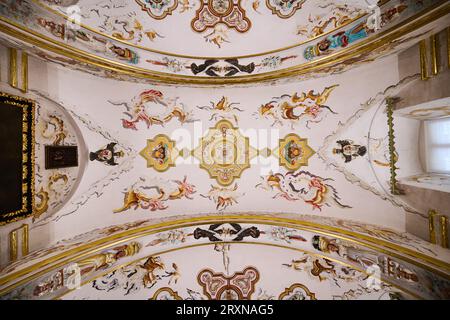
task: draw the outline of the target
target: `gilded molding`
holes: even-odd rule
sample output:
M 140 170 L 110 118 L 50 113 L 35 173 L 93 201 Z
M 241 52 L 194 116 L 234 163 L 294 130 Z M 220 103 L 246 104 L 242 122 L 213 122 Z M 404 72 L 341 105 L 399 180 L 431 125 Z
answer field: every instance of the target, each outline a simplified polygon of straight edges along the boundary
M 423 40 L 419 43 L 420 57 L 420 63 L 421 79 L 424 80 L 424 81 L 429 79 L 428 72 L 427 50 L 426 40 Z
M 21 69 L 22 83 L 21 90 L 24 94 L 25 93 L 28 91 L 28 55 L 26 52 L 22 52 L 21 61 Z
M 441 246 L 444 248 L 448 248 L 448 217 L 442 215 L 441 217 L 440 215 L 440 226 L 441 242 Z
M 433 75 L 437 75 L 439 72 L 439 45 L 439 39 L 438 35 L 435 34 L 430 37 L 431 56 L 432 74 Z
M 10 245 L 9 249 L 10 257 L 10 261 L 13 262 L 17 260 L 19 251 L 18 239 L 19 237 L 19 232 L 21 232 L 21 255 L 22 257 L 28 254 L 29 252 L 29 228 L 28 224 L 23 224 L 23 225 L 13 230 L 9 233 L 9 243 Z
M 13 48 L 8 48 L 9 56 L 9 83 L 12 87 L 17 88 L 18 83 L 17 66 L 17 49 Z
M 165 222 L 129 230 L 87 243 L 55 255 L 15 272 L 0 278 L 0 287 L 20 278 L 18 281 L 0 290 L 0 297 L 11 290 L 53 270 L 106 249 L 112 246 L 116 246 L 148 235 L 173 229 L 199 225 L 228 222 L 247 223 L 256 223 L 264 225 L 280 226 L 313 232 L 355 243 L 413 264 L 450 280 L 450 265 L 449 263 L 388 241 L 336 227 L 306 221 L 259 215 L 231 215 L 218 217 L 216 216 L 198 217 Z
M 431 209 L 428 211 L 428 215 L 429 233 L 429 240 L 431 243 L 436 244 L 436 234 L 435 227 L 434 218 L 437 213 L 435 210 Z
M 21 228 L 22 230 L 22 254 L 23 256 L 28 255 L 29 251 L 29 228 L 28 224 L 24 224 Z
M 9 235 L 9 252 L 10 262 L 13 262 L 17 260 L 18 254 L 18 245 L 17 234 L 17 230 L 13 230 L 15 231 L 11 231 Z

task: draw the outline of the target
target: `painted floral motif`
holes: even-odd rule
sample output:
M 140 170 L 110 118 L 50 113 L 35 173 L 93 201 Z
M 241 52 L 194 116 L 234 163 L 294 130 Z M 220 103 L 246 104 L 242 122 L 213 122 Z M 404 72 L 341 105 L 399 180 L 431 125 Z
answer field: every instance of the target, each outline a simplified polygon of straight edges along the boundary
M 186 67 L 180 60 L 173 58 L 164 57 L 160 60 L 162 61 L 154 60 L 145 60 L 148 62 L 154 65 L 158 66 L 162 66 L 166 68 L 170 71 L 174 73 L 178 73 L 184 70 Z
M 181 5 L 179 12 L 182 13 L 189 11 L 196 6 L 190 2 L 193 0 L 178 0 L 179 4 L 180 5 Z
M 204 37 L 205 41 L 209 43 L 214 44 L 220 49 L 224 43 L 228 43 L 230 42 L 228 33 L 229 29 L 225 26 L 221 24 L 216 24 L 218 25 L 215 25 L 211 32 L 205 35 Z
M 186 111 L 186 106 L 182 103 L 178 102 L 179 97 L 173 98 L 166 98 L 161 91 L 151 89 L 143 92 L 132 101 L 132 107 L 126 102 L 108 102 L 116 106 L 124 106 L 127 111 L 122 112 L 130 118 L 128 119 L 122 119 L 122 126 L 127 129 L 138 130 L 137 124 L 142 121 L 146 124 L 147 128 L 149 128 L 153 125 L 163 125 L 175 118 L 181 123 L 190 122 L 192 121 L 191 114 Z
M 65 127 L 64 120 L 56 115 L 50 115 L 42 120 L 44 121 L 39 123 L 37 128 L 40 133 L 41 137 L 48 141 L 51 141 L 51 144 L 56 146 L 63 145 L 66 138 L 67 138 L 68 132 Z
M 198 283 L 202 286 L 204 295 L 205 295 L 211 300 L 250 300 L 255 290 L 255 286 L 260 277 L 257 269 L 253 267 L 247 267 L 241 272 L 237 272 L 230 277 L 228 277 L 222 273 L 216 273 L 209 269 L 201 270 L 197 277 Z
M 305 242 L 307 241 L 304 237 L 300 235 L 298 231 L 294 229 L 290 229 L 285 227 L 273 227 L 269 230 L 264 232 L 268 234 L 270 238 L 276 241 L 284 242 L 289 244 L 293 241 L 298 241 Z
M 43 179 L 39 185 L 37 191 L 35 195 L 37 199 L 33 216 L 33 222 L 40 218 L 40 217 L 50 209 L 54 210 L 70 192 L 72 188 L 74 179 L 75 178 L 71 177 L 67 171 L 56 171 L 47 177 L 46 184 Z
M 302 93 L 299 97 L 298 93 L 291 95 L 286 94 L 279 97 L 274 98 L 274 100 L 260 106 L 256 115 L 259 117 L 273 120 L 272 126 L 277 125 L 283 125 L 286 123 L 290 123 L 292 128 L 298 123 L 303 120 L 306 120 L 306 127 L 309 128 L 309 123 L 320 123 L 325 117 L 327 111 L 333 114 L 338 114 L 325 104 L 331 94 L 338 85 L 333 85 L 335 86 L 327 87 L 320 93 L 314 93 L 314 89 L 306 93 Z
M 329 4 L 323 7 L 321 6 L 317 8 L 326 10 L 326 12 L 309 15 L 307 24 L 298 25 L 296 34 L 309 39 L 317 37 L 323 34 L 336 29 L 352 21 L 365 13 L 364 9 L 349 6 L 348 4 L 335 4 L 330 2 Z
M 86 20 L 90 19 L 94 20 L 101 19 L 98 27 L 101 32 L 109 35 L 116 39 L 128 42 L 137 45 L 150 41 L 151 43 L 157 39 L 163 39 L 165 37 L 153 29 L 149 29 L 145 28 L 145 20 L 143 24 L 137 17 L 136 11 L 132 10 L 126 13 L 121 14 L 117 14 L 117 9 L 121 9 L 124 8 L 127 2 L 122 2 L 100 1 L 86 7 L 81 6 L 80 9 L 81 18 Z M 65 5 L 55 3 L 55 5 L 66 7 Z M 66 13 L 70 13 L 70 9 L 65 9 Z M 85 35 L 89 37 L 91 35 Z M 88 34 L 87 30 L 85 33 Z
M 124 202 L 121 208 L 114 210 L 114 213 L 118 213 L 126 211 L 132 208 L 136 209 L 139 208 L 152 211 L 163 210 L 168 208 L 166 204 L 167 201 L 185 198 L 192 200 L 192 196 L 196 191 L 195 186 L 187 182 L 187 178 L 185 175 L 183 181 L 177 180 L 172 181 L 154 178 L 142 177 L 138 181 L 125 191 Z
M 211 186 L 211 188 L 206 195 L 200 195 L 203 197 L 213 201 L 216 205 L 216 210 L 223 211 L 228 207 L 238 203 L 237 199 L 245 195 L 245 193 L 241 193 L 237 191 L 238 187 L 237 182 L 233 188 Z
M 132 12 L 125 15 L 110 15 L 104 14 L 105 18 L 104 23 L 100 26 L 100 30 L 108 34 L 117 39 L 126 41 L 130 42 L 134 44 L 141 44 L 146 39 L 153 42 L 158 38 L 165 38 L 163 36 L 153 29 L 145 29 L 141 22 L 136 18 L 136 12 Z
M 159 233 L 157 234 L 157 238 L 146 245 L 146 247 L 160 245 L 174 245 L 181 244 L 187 241 L 187 238 L 193 235 L 193 233 L 186 233 L 185 230 L 179 229 L 175 230 L 171 230 L 167 232 L 163 233 Z
M 301 9 L 306 0 L 266 0 L 266 4 L 268 8 L 272 11 L 272 14 L 276 14 L 279 17 L 285 19 L 289 18 L 293 16 L 297 10 Z
M 224 120 L 234 120 L 235 124 L 238 125 L 238 118 L 235 112 L 241 112 L 245 111 L 235 106 L 240 104 L 239 103 L 229 102 L 229 99 L 227 97 L 223 96 L 219 102 L 215 103 L 211 101 L 209 106 L 197 106 L 198 109 L 207 111 L 212 112 L 211 116 L 209 120 L 211 121 Z
M 295 59 L 298 57 L 295 55 L 290 55 L 292 56 L 287 56 L 283 57 L 279 56 L 270 56 L 262 59 L 260 63 L 256 65 L 261 70 L 265 68 L 270 69 L 276 69 L 280 67 L 283 63 L 284 62 L 291 59 Z
M 177 8 L 178 4 L 178 0 L 135 0 L 142 10 L 147 12 L 151 17 L 155 19 L 160 20 L 164 19 L 167 15 L 171 15 L 173 11 Z
M 152 139 L 147 140 L 147 144 L 145 148 L 140 152 L 140 155 L 147 160 L 147 167 L 153 167 L 156 171 L 163 172 L 167 170 L 171 167 L 175 166 L 175 161 L 179 154 L 179 151 L 175 147 L 175 141 L 170 140 L 168 136 L 160 134 L 162 135 L 158 135 Z
M 276 189 L 277 193 L 273 198 L 275 199 L 281 197 L 289 201 L 296 201 L 301 200 L 310 205 L 315 209 L 322 210 L 322 206 L 336 206 L 343 209 L 351 207 L 340 202 L 341 200 L 335 187 L 331 185 L 329 181 L 334 181 L 330 178 L 322 178 L 306 171 L 301 171 L 297 172 L 289 172 L 285 174 L 279 173 L 271 174 L 262 178 L 262 182 L 256 186 L 268 191 Z

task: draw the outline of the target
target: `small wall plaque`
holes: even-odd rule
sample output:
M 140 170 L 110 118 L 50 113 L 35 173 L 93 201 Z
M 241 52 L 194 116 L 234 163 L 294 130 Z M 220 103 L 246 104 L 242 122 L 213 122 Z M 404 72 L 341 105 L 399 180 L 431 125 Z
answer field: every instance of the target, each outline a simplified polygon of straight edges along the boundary
M 77 146 L 58 146 L 46 145 L 45 148 L 45 169 L 52 169 L 72 167 L 78 167 L 78 157 Z

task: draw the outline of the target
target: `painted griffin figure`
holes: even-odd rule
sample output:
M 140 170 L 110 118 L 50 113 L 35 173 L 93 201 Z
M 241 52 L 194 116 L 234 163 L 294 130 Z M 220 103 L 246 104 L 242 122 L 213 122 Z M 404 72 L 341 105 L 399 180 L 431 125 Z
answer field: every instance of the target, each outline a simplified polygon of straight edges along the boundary
M 151 211 L 163 210 L 169 208 L 165 203 L 170 200 L 182 199 L 183 198 L 192 199 L 191 195 L 196 193 L 195 186 L 187 182 L 187 178 L 185 175 L 183 181 L 177 180 L 169 181 L 161 179 L 142 177 L 130 189 L 125 192 L 124 203 L 122 207 L 113 211 L 115 213 L 119 213 L 133 208 L 136 210 L 137 208 L 148 209 Z
M 260 106 L 256 115 L 260 117 L 273 120 L 272 126 L 277 124 L 282 125 L 285 123 L 290 123 L 293 130 L 295 125 L 302 120 L 306 120 L 306 127 L 309 128 L 309 123 L 318 123 L 323 120 L 326 115 L 325 110 L 337 115 L 329 106 L 325 105 L 330 95 L 338 85 L 333 85 L 335 86 L 327 87 L 320 93 L 315 94 L 313 89 L 306 93 L 303 92 L 300 96 L 296 93 L 293 95 L 281 95 L 283 96 L 273 98 L 273 100 Z
M 101 291 L 106 291 L 121 290 L 126 295 L 135 293 L 145 288 L 149 289 L 153 287 L 163 280 L 168 278 L 168 284 L 175 283 L 177 282 L 180 276 L 180 271 L 177 265 L 173 262 L 170 269 L 159 256 L 150 256 L 143 263 L 139 262 L 133 263 L 114 271 L 113 272 L 93 281 L 92 286 L 95 289 Z
M 305 171 L 300 171 L 296 173 L 290 172 L 285 174 L 277 173 L 272 173 L 267 176 L 261 178 L 264 180 L 256 186 L 265 190 L 277 190 L 278 192 L 273 198 L 281 197 L 291 201 L 301 200 L 310 205 L 315 209 L 321 210 L 324 205 L 329 207 L 333 205 L 343 208 L 351 208 L 350 206 L 342 204 L 340 201 L 341 200 L 336 189 L 328 182 L 334 180 L 330 178 L 325 179 Z
M 146 124 L 147 128 L 153 125 L 159 125 L 163 126 L 174 118 L 178 119 L 179 123 L 191 122 L 191 114 L 185 111 L 185 107 L 183 103 L 178 103 L 178 98 L 166 99 L 161 91 L 155 90 L 148 90 L 141 93 L 135 100 L 132 106 L 125 102 L 117 102 L 107 101 L 116 106 L 125 106 L 127 111 L 122 112 L 130 118 L 128 119 L 122 119 L 122 126 L 127 129 L 138 130 L 136 124 L 142 121 Z

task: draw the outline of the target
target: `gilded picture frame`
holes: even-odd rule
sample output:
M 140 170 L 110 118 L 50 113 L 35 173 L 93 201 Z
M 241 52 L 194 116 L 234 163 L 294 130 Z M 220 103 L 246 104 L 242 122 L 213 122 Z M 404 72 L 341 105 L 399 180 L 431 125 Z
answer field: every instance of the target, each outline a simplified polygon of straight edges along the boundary
M 16 119 L 10 119 L 15 121 L 20 132 L 15 133 L 17 144 L 22 144 L 15 148 L 16 155 L 11 155 L 12 150 L 4 150 L 2 163 L 10 164 L 12 168 L 22 169 L 18 172 L 14 172 L 8 176 L 10 181 L 13 177 L 18 178 L 19 182 L 15 185 L 6 184 L 2 187 L 8 188 L 9 195 L 13 194 L 20 201 L 8 199 L 8 205 L 0 203 L 0 225 L 4 225 L 13 222 L 24 219 L 33 214 L 35 199 L 34 197 L 35 193 L 34 181 L 35 173 L 35 152 L 34 148 L 35 142 L 35 112 L 36 106 L 34 101 L 29 99 L 9 94 L 4 92 L 0 92 L 0 108 L 5 108 L 9 107 L 22 109 L 19 114 L 12 108 L 10 113 L 16 115 Z M 1 131 L 11 132 L 11 125 L 8 129 L 9 120 L 3 118 L 0 127 Z M 6 136 L 2 138 L 11 140 L 12 136 Z M 7 173 L 8 168 L 4 167 L 5 173 Z M 1 181 L 2 185 L 6 181 Z M 17 193 L 20 192 L 20 198 Z

